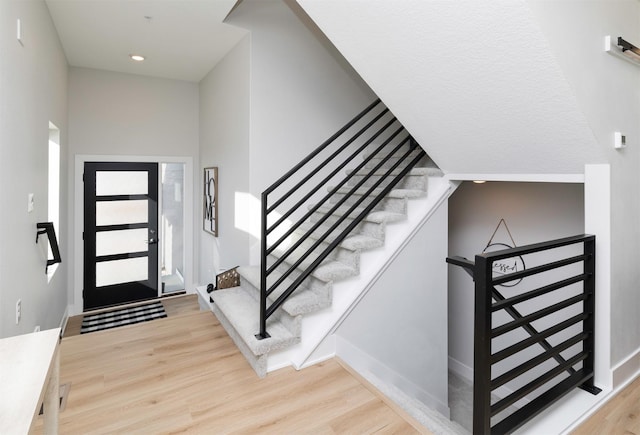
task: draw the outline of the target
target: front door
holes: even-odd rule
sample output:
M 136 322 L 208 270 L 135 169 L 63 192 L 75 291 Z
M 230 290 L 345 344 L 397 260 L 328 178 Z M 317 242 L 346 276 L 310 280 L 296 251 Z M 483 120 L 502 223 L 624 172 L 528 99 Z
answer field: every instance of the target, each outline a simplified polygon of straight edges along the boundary
M 126 303 L 158 297 L 158 163 L 86 162 L 84 172 L 84 310 Z

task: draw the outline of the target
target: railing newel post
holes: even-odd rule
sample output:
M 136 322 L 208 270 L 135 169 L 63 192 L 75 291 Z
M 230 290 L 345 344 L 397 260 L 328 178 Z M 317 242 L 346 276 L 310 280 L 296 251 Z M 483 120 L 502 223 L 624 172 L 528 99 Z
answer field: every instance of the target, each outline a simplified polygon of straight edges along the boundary
M 584 264 L 584 273 L 586 277 L 584 284 L 584 292 L 587 296 L 584 302 L 584 311 L 587 315 L 584 324 L 583 329 L 588 335 L 584 342 L 584 350 L 587 354 L 584 364 L 584 371 L 593 375 L 585 382 L 580 387 L 596 395 L 600 390 L 594 385 L 595 371 L 595 311 L 596 307 L 595 302 L 596 257 L 595 236 L 592 236 L 584 241 L 584 253 L 586 257 Z
M 489 434 L 491 427 L 491 364 L 490 360 L 491 354 L 491 302 L 492 274 L 491 269 L 492 261 L 481 255 L 476 255 L 473 275 L 475 279 L 474 346 L 473 404 L 473 434 Z
M 266 330 L 266 314 L 267 292 L 267 277 L 266 273 L 267 263 L 267 257 L 266 253 L 267 249 L 267 212 L 268 192 L 264 191 L 261 196 L 261 246 L 260 269 L 260 330 L 256 337 L 258 340 L 270 337 Z

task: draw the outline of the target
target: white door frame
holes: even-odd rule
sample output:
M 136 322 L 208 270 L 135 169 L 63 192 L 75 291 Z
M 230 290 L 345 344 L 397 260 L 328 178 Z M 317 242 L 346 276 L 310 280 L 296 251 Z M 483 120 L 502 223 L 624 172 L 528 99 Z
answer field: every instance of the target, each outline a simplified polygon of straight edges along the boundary
M 185 289 L 187 293 L 195 293 L 195 274 L 193 257 L 194 247 L 194 218 L 193 214 L 194 206 L 194 187 L 193 158 L 185 156 L 133 156 L 111 155 L 75 155 L 74 183 L 74 222 L 70 225 L 72 229 L 71 233 L 73 248 L 73 294 L 69 311 L 69 315 L 77 315 L 83 313 L 83 278 L 84 270 L 83 265 L 84 249 L 83 236 L 84 190 L 83 175 L 85 162 L 97 161 L 116 162 L 182 163 L 185 165 L 184 206 L 184 269 Z M 158 255 L 159 266 L 158 271 L 158 292 L 161 293 L 161 269 L 160 264 L 162 255 Z M 160 246 L 158 251 L 161 252 L 164 235 L 159 227 Z M 159 191 L 158 206 L 161 211 L 161 192 Z

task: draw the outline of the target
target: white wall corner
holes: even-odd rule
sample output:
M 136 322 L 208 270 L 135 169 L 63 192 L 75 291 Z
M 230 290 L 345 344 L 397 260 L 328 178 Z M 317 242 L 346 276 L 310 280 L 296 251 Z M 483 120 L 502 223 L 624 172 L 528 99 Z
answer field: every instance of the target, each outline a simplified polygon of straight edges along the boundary
M 596 322 L 595 341 L 596 345 L 595 354 L 595 384 L 606 390 L 613 388 L 613 373 L 611 365 L 611 189 L 610 168 L 609 164 L 596 164 L 592 165 L 585 165 L 584 197 L 585 201 L 585 233 L 596 235 Z
M 67 305 L 61 319 L 59 326 L 61 331 L 60 335 L 63 336 L 65 332 L 69 316 L 69 314 L 72 310 L 72 305 Z
M 638 348 L 629 356 L 614 366 L 611 371 L 612 373 L 612 382 L 616 390 L 627 385 L 640 375 L 640 348 Z

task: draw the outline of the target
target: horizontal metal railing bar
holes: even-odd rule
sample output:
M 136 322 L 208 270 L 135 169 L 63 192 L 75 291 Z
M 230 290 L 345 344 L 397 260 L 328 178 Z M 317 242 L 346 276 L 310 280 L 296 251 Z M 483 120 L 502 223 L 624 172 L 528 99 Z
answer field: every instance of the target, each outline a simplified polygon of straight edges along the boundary
M 493 416 L 507 408 L 530 393 L 539 388 L 549 381 L 557 376 L 568 368 L 573 366 L 587 358 L 588 354 L 587 352 L 582 352 L 567 360 L 566 364 L 559 365 L 533 380 L 524 386 L 500 400 L 491 406 L 491 416 Z
M 491 433 L 501 434 L 510 433 L 516 430 L 556 401 L 564 396 L 574 388 L 584 383 L 594 375 L 585 374 L 584 369 L 579 369 L 571 376 L 565 379 L 550 389 L 531 401 L 528 406 L 521 408 L 491 427 Z
M 491 355 L 490 360 L 490 364 L 492 365 L 519 352 L 524 349 L 537 343 L 577 323 L 585 320 L 589 316 L 585 313 L 581 313 L 566 320 L 533 336 L 508 347 Z
M 496 285 L 530 276 L 569 265 L 583 261 L 588 259 L 588 255 L 581 254 L 581 255 L 576 256 L 560 260 L 534 267 L 521 271 L 501 276 L 501 277 L 492 279 L 492 284 Z
M 386 108 L 372 120 L 357 132 L 342 145 L 324 160 L 316 165 L 308 174 L 295 185 L 286 192 L 282 194 L 280 198 L 267 208 L 267 214 L 271 213 L 295 192 L 299 190 L 304 185 L 319 171 L 332 161 L 365 132 L 385 115 L 389 113 L 389 109 Z M 388 123 L 391 124 L 396 121 L 395 117 Z M 382 133 L 385 129 L 381 129 L 375 137 Z M 353 153 L 352 158 L 357 154 L 358 153 Z M 325 183 L 317 183 L 321 185 Z
M 267 296 L 269 296 L 305 259 L 323 242 L 325 238 L 335 230 L 357 206 L 368 195 L 385 179 L 381 178 L 357 203 L 353 206 L 319 238 L 314 243 L 292 266 L 277 279 L 275 283 L 267 289 Z M 323 223 L 327 220 L 329 216 L 347 200 L 350 195 L 346 195 L 334 205 L 332 209 L 320 219 L 293 245 L 274 262 L 267 270 L 267 276 L 279 265 L 319 227 Z M 396 146 L 387 156 L 387 158 L 403 145 L 409 139 L 407 138 Z M 349 193 L 352 193 L 368 180 L 365 178 L 355 185 Z M 375 168 L 376 170 L 384 164 L 386 160 L 382 160 Z M 399 165 L 402 161 L 398 161 L 395 165 Z M 410 150 L 407 155 L 411 152 Z
M 582 281 L 588 278 L 588 274 L 582 274 L 559 281 L 555 283 L 544 286 L 494 303 L 491 308 L 492 312 L 498 311 L 505 308 L 534 298 Z
M 279 257 L 267 270 L 267 275 L 271 274 L 279 265 L 283 262 L 318 228 L 346 201 L 350 195 L 357 191 L 368 179 L 364 178 L 350 189 L 350 193 L 335 203 L 333 207 L 323 216 L 302 236 Z M 286 239 L 285 235 L 294 230 L 293 225 L 291 229 L 281 237 L 279 241 L 270 246 L 266 252 L 268 256 L 280 243 Z M 396 145 L 396 146 L 387 156 L 387 158 L 401 148 L 409 139 L 408 137 Z M 312 207 L 298 222 L 295 228 L 299 227 L 303 221 L 310 217 L 314 210 Z M 287 275 L 282 277 L 266 292 L 268 296 L 292 270 L 286 272 Z M 383 166 L 386 160 L 383 160 L 376 165 L 375 170 Z M 386 140 L 376 151 L 382 150 L 387 145 Z M 312 248 L 303 256 L 306 258 L 314 248 Z M 364 166 L 369 161 L 365 160 L 360 164 Z M 343 182 L 345 183 L 351 176 L 347 176 Z M 333 193 L 331 192 L 326 196 L 330 197 Z
M 138 200 L 149 200 L 149 194 L 132 194 L 130 195 L 103 195 L 95 197 L 95 201 L 98 202 L 102 201 L 105 202 L 121 201 Z
M 557 356 L 562 352 L 572 346 L 586 339 L 590 334 L 582 332 L 542 353 L 509 371 L 492 380 L 491 381 L 491 390 L 498 388 L 508 382 L 546 361 Z M 564 359 L 562 363 L 566 362 Z
M 557 248 L 594 240 L 595 236 L 586 234 L 582 234 L 545 242 L 527 245 L 479 254 L 479 256 L 492 260 L 496 260 L 529 254 L 538 252 Z
M 381 103 L 381 99 L 377 99 L 363 110 L 344 126 L 301 161 L 264 191 L 263 193 L 269 194 L 304 166 L 312 159 L 328 146 L 328 145 L 334 141 L 363 117 Z
M 516 307 L 510 305 L 503 308 L 514 320 L 520 319 L 523 317 Z M 530 336 L 534 336 L 540 332 L 530 323 L 526 323 L 521 326 Z M 496 301 L 500 302 L 507 299 L 492 285 L 492 296 Z M 546 339 L 542 339 L 538 344 L 546 351 L 550 351 L 553 347 Z M 564 358 L 560 355 L 556 355 L 554 358 L 559 364 L 563 364 L 565 362 Z M 573 374 L 574 370 L 571 368 L 568 370 L 569 374 Z
M 459 266 L 469 270 L 473 271 L 475 264 L 474 262 L 469 260 L 466 258 L 458 256 L 455 256 L 451 257 L 447 257 L 446 260 L 447 263 Z
M 351 222 L 311 265 L 298 276 L 292 285 L 288 287 L 285 291 L 267 310 L 267 318 L 275 312 L 297 288 L 330 253 L 355 227 L 358 222 L 357 218 Z M 425 155 L 423 150 L 419 155 L 414 158 L 405 168 L 401 173 L 394 177 L 390 183 L 382 190 L 358 216 L 360 218 L 366 216 L 397 184 Z M 411 151 L 391 167 L 388 172 L 390 173 L 397 168 L 412 151 Z M 359 201 L 352 206 L 356 208 L 364 198 L 363 196 Z
M 137 258 L 146 257 L 149 255 L 148 251 L 143 251 L 139 252 L 125 253 L 99 256 L 95 257 L 95 263 L 102 262 L 120 260 L 132 258 Z
M 311 198 L 321 187 L 326 185 L 329 181 L 361 153 L 365 150 L 367 146 L 395 122 L 397 120 L 394 118 L 382 127 L 380 131 L 375 134 L 354 152 L 312 189 L 300 200 L 286 212 L 274 223 L 267 228 L 266 235 L 270 234 L 273 230 L 283 223 L 294 211 Z M 308 217 L 332 196 L 329 192 L 314 208 L 314 210 L 308 213 Z M 387 144 L 401 132 L 404 128 L 400 127 L 385 140 L 384 144 Z M 344 179 L 342 184 L 344 184 L 353 177 L 349 176 Z M 286 235 L 273 245 L 281 244 L 281 240 L 286 239 Z M 267 211 L 268 215 L 274 207 L 274 206 L 271 206 Z M 313 175 L 316 172 L 312 170 L 309 176 Z M 298 221 L 301 222 L 307 218 L 303 217 Z M 371 159 L 365 159 L 365 164 Z
M 149 223 L 147 221 L 142 223 L 134 223 L 124 224 L 108 225 L 96 226 L 95 231 L 98 232 L 111 231 L 115 231 L 131 229 L 145 229 L 149 227 Z
M 492 329 L 490 337 L 495 338 L 520 327 L 526 324 L 530 324 L 534 321 L 566 308 L 577 303 L 585 300 L 589 295 L 582 293 L 580 294 L 555 304 L 539 310 L 521 318 Z

